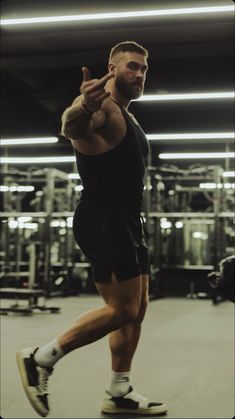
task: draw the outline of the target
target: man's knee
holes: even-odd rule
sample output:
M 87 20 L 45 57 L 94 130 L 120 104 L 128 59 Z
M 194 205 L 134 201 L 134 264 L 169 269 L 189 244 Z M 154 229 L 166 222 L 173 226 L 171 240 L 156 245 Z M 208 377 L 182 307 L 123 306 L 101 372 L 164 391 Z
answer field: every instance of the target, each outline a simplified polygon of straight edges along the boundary
M 124 323 L 130 322 L 134 324 L 136 327 L 140 326 L 144 319 L 147 309 L 149 301 L 149 300 L 148 286 L 146 282 L 143 287 L 142 294 L 142 295 L 137 298 L 123 304 L 119 307 L 119 313 L 121 317 L 124 321 Z
M 132 303 L 127 304 L 123 304 L 123 305 L 116 309 L 117 314 L 123 324 L 131 322 L 133 322 L 138 318 L 140 307 L 141 306 L 137 303 L 132 302 Z

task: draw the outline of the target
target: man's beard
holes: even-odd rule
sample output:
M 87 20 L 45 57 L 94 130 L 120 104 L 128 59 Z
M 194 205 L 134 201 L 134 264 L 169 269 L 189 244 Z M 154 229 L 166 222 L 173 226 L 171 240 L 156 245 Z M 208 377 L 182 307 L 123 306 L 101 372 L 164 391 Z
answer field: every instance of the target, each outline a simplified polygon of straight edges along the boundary
M 143 91 L 143 85 L 138 82 L 136 82 L 128 83 L 122 74 L 118 74 L 115 81 L 116 87 L 119 93 L 125 98 L 129 100 L 136 99 L 142 95 Z

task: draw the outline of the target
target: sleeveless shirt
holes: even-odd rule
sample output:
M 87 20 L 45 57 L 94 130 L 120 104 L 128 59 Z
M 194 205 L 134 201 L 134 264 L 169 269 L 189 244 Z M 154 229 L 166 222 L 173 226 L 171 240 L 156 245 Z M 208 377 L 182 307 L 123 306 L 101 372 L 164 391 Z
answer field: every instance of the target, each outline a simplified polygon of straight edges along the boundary
M 131 214 L 136 214 L 141 212 L 143 208 L 143 200 L 144 180 L 146 159 L 149 151 L 149 145 L 146 136 L 140 126 L 135 123 L 123 107 L 119 105 L 126 122 L 127 131 L 125 136 L 119 144 L 112 149 L 97 155 L 85 155 L 74 148 L 78 172 L 81 178 L 83 189 L 81 193 L 80 204 L 104 207 L 119 207 L 125 212 Z

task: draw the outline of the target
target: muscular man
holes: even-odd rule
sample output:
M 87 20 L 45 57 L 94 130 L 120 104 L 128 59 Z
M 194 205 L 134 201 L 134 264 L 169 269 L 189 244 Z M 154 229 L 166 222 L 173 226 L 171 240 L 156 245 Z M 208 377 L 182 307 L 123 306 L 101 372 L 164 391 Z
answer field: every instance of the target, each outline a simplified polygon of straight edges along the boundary
M 76 320 L 70 328 L 51 342 L 39 348 L 31 347 L 17 352 L 17 362 L 25 391 L 34 409 L 42 416 L 46 416 L 49 411 L 47 392 L 47 381 L 56 362 L 73 350 L 96 341 L 108 334 L 112 358 L 112 368 L 110 385 L 103 400 L 101 409 L 103 413 L 123 413 L 155 415 L 167 412 L 166 404 L 152 402 L 137 393 L 131 385 L 130 378 L 131 363 L 139 340 L 141 327 L 148 301 L 148 276 L 149 272 L 147 252 L 146 233 L 141 216 L 143 193 L 143 183 L 148 144 L 144 133 L 133 116 L 127 111 L 130 101 L 139 97 L 143 91 L 147 69 L 148 52 L 141 46 L 134 42 L 122 42 L 111 49 L 107 74 L 100 79 L 93 79 L 87 67 L 82 67 L 83 79 L 80 90 L 81 94 L 62 115 L 62 134 L 71 140 L 83 186 L 81 198 L 75 212 L 73 225 L 76 241 L 90 262 L 97 290 L 104 299 L 104 306 L 86 313 Z

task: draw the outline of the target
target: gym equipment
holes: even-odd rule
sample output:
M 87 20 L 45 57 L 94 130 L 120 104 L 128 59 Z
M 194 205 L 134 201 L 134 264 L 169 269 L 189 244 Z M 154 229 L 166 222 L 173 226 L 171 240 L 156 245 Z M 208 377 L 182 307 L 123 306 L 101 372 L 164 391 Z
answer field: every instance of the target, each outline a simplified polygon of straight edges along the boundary
M 2 246 L 0 256 L 1 273 L 0 280 L 1 298 L 16 300 L 13 305 L 4 308 L 1 312 L 5 314 L 11 312 L 31 313 L 39 310 L 55 312 L 59 312 L 59 307 L 46 307 L 45 302 L 46 298 L 62 295 L 63 296 L 76 294 L 81 291 L 85 292 L 89 289 L 88 282 L 90 283 L 90 264 L 82 258 L 73 236 L 72 227 L 73 212 L 80 194 L 75 191 L 75 180 L 70 180 L 68 173 L 52 168 L 38 169 L 32 168 L 27 172 L 6 169 L 2 170 L 6 186 L 17 183 L 22 185 L 33 184 L 35 189 L 31 194 L 13 192 L 13 188 L 8 188 L 8 192 L 1 194 L 3 210 L 1 214 L 2 240 Z M 23 306 L 20 300 L 27 300 L 29 305 Z M 79 273 L 76 279 L 74 272 Z
M 155 167 L 151 166 L 151 155 L 149 155 L 146 174 L 143 217 L 145 217 L 150 236 L 149 245 L 150 250 L 149 255 L 151 267 L 150 289 L 152 294 L 158 296 L 164 294 L 167 285 L 175 296 L 177 289 L 189 298 L 197 298 L 199 292 L 210 293 L 214 292 L 205 278 L 208 273 L 219 269 L 219 260 L 234 253 L 234 189 L 227 188 L 223 176 L 223 169 L 219 166 L 191 166 L 185 170 L 174 166 L 165 166 Z M 27 173 L 6 168 L 2 171 L 6 186 L 12 184 L 33 184 L 36 190 L 27 194 L 8 191 L 1 194 L 4 212 L 0 215 L 2 222 L 2 247 L 0 251 L 0 262 L 2 269 L 0 288 L 13 288 L 25 290 L 28 286 L 30 274 L 29 261 L 29 251 L 30 243 L 34 243 L 36 250 L 35 266 L 36 272 L 34 290 L 43 290 L 47 297 L 73 295 L 82 292 L 93 292 L 89 262 L 82 255 L 74 240 L 72 228 L 72 218 L 79 196 L 75 189 L 77 181 L 68 177 L 68 173 L 53 168 L 39 169 L 32 168 Z M 221 186 L 210 189 L 200 188 L 200 183 L 211 183 Z M 22 217 L 31 217 L 31 227 L 19 221 Z M 166 278 L 169 271 L 171 282 Z M 173 277 L 178 279 L 173 281 Z
M 233 255 L 224 259 L 220 261 L 219 266 L 219 270 L 211 272 L 207 277 L 209 283 L 213 289 L 217 291 L 226 299 L 230 300 L 231 302 L 235 302 L 235 255 Z M 220 299 L 219 298 L 218 293 L 213 293 L 213 300 L 214 304 L 218 303 Z
M 148 211 L 146 218 L 148 230 L 150 234 L 150 259 L 152 272 L 158 272 L 155 276 L 158 284 L 156 288 L 156 295 L 163 294 L 166 289 L 174 295 L 178 290 L 186 294 L 188 298 L 200 298 L 203 294 L 208 297 L 212 292 L 205 278 L 208 273 L 218 268 L 219 262 L 223 257 L 230 256 L 234 251 L 234 205 L 235 201 L 233 184 L 228 184 L 223 177 L 223 169 L 219 166 L 192 166 L 187 169 L 181 169 L 175 166 L 152 167 L 148 161 L 148 167 L 145 194 L 145 207 Z
M 28 279 L 27 288 L 23 288 L 7 287 L 0 288 L 0 297 L 7 299 L 13 299 L 16 301 L 9 306 L 5 307 L 1 304 L 0 310 L 0 314 L 16 313 L 27 314 L 31 314 L 37 311 L 56 313 L 60 313 L 60 308 L 52 306 L 48 307 L 46 304 L 46 291 L 42 289 L 37 289 L 36 278 L 38 274 L 38 270 L 39 266 L 38 259 L 36 256 L 36 252 L 37 252 L 35 243 L 31 243 L 29 246 L 29 272 L 20 272 L 16 272 L 15 274 L 18 278 L 22 276 L 23 273 L 24 278 L 26 275 Z M 20 304 L 20 300 L 25 300 L 28 302 L 27 306 Z M 39 304 L 39 298 L 42 297 L 43 302 Z M 11 271 L 10 275 L 11 277 L 15 275 Z

